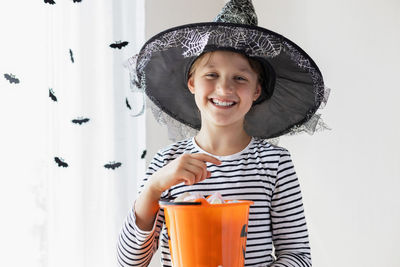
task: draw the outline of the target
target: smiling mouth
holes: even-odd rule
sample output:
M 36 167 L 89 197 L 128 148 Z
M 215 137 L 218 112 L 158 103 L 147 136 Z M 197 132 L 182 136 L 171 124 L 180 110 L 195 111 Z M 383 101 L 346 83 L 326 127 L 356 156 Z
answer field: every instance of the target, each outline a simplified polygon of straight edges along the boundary
M 221 107 L 228 107 L 232 106 L 236 104 L 236 102 L 232 101 L 224 101 L 213 98 L 211 98 L 210 101 L 215 105 Z

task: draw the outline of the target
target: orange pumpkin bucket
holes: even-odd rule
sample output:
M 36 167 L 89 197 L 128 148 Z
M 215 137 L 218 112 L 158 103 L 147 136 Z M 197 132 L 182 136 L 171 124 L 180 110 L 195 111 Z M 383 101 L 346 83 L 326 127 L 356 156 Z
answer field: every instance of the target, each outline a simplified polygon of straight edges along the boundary
M 219 204 L 209 204 L 205 199 L 201 199 L 194 202 L 178 202 L 160 201 L 160 207 L 164 208 L 165 217 L 173 266 L 178 267 L 243 267 L 246 245 L 249 208 L 253 203 L 252 201 L 241 201 Z

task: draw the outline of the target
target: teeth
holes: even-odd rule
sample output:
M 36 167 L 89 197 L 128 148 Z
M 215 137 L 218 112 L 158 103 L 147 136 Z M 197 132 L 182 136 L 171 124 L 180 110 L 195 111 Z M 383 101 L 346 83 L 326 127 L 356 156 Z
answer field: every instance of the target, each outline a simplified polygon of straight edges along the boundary
M 220 101 L 216 99 L 212 99 L 212 102 L 217 105 L 220 106 L 230 106 L 234 104 L 236 102 L 230 102 Z

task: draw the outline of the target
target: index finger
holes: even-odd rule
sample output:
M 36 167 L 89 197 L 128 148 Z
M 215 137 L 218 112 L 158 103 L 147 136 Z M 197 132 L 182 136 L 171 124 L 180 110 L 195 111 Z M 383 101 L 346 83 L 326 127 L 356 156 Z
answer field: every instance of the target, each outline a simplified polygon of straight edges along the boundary
M 192 156 L 192 157 L 199 160 L 206 162 L 208 162 L 212 163 L 216 165 L 220 165 L 221 163 L 222 162 L 218 159 L 210 155 L 203 153 L 195 153 L 190 155 Z

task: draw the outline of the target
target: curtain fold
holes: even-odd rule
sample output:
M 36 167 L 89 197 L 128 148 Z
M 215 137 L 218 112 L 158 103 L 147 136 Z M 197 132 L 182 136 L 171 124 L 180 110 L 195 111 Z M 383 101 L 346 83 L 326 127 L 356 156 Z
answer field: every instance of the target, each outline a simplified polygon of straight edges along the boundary
M 144 173 L 144 160 L 141 155 L 145 149 L 144 117 L 131 118 L 127 102 L 129 91 L 127 73 L 122 67 L 124 60 L 139 49 L 135 44 L 140 45 L 136 31 L 145 26 L 137 19 L 133 20 L 129 17 L 144 6 L 138 1 L 134 2 L 123 1 L 119 2 L 102 0 L 77 3 L 65 2 L 49 11 L 49 17 L 51 48 L 52 53 L 49 68 L 51 87 L 57 90 L 59 101 L 51 103 L 51 118 L 50 129 L 52 138 L 51 155 L 59 158 L 69 166 L 61 167 L 56 164 L 51 168 L 49 178 L 49 203 L 53 203 L 48 213 L 49 217 L 48 224 L 55 229 L 49 228 L 48 243 L 49 266 L 115 266 L 115 244 L 121 222 L 132 202 L 135 186 L 134 179 Z
M 128 100 L 130 96 L 129 75 L 123 66 L 124 61 L 139 50 L 144 40 L 144 0 L 133 0 L 110 1 L 67 0 L 15 1 L 8 0 L 1 4 L 1 25 L 10 25 L 11 29 L 4 31 L 14 44 L 1 45 L 1 73 L 0 90 L 2 122 L 14 122 L 1 135 L 2 153 L 7 153 L 0 180 L 1 208 L 5 207 L 5 218 L 0 223 L 1 233 L 0 250 L 8 256 L 0 256 L 0 266 L 65 266 L 86 267 L 117 266 L 116 256 L 116 243 L 122 223 L 135 198 L 137 178 L 145 173 L 145 116 L 131 117 Z M 12 83 L 5 76 L 18 78 L 19 83 Z M 5 119 L 7 113 L 19 120 Z

